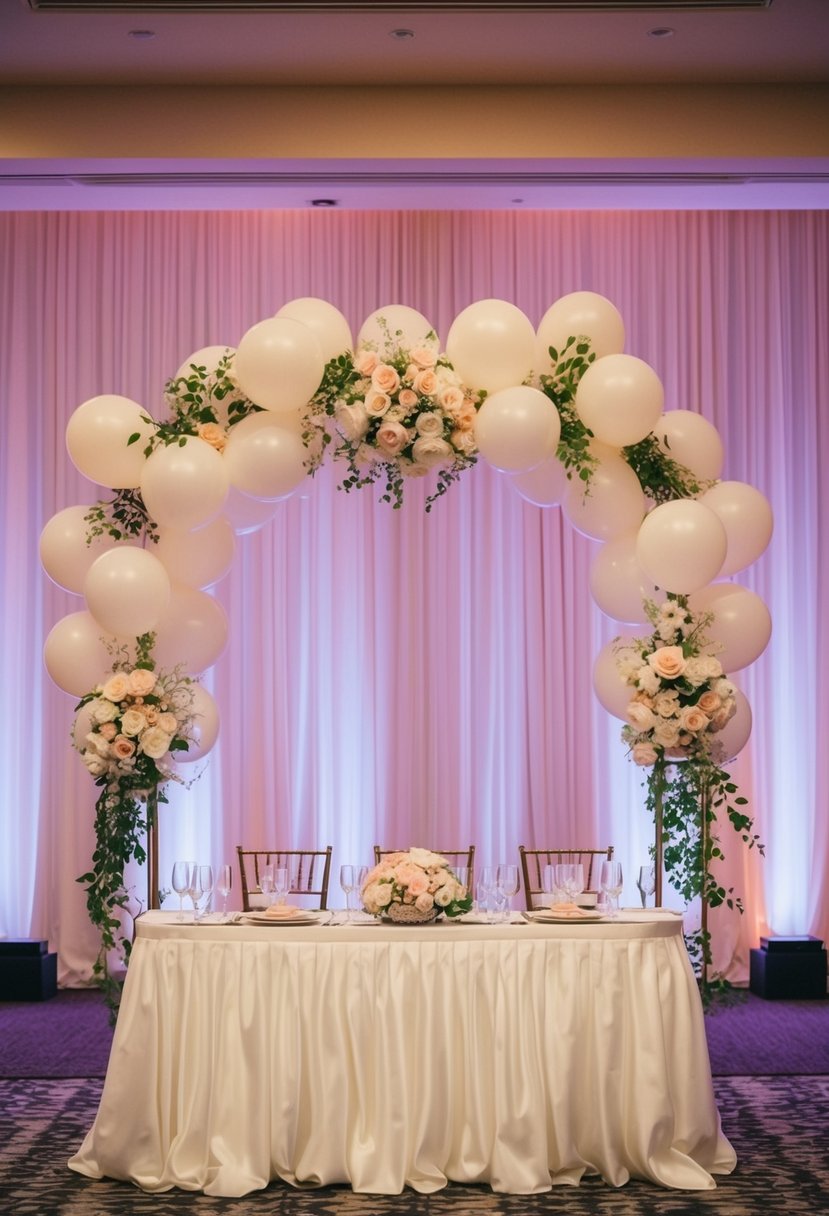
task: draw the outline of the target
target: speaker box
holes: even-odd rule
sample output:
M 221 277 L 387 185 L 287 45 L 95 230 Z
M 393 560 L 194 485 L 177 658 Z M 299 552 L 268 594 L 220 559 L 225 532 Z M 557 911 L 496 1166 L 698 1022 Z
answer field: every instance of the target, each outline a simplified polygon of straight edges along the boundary
M 750 992 L 767 999 L 818 999 L 827 997 L 827 952 L 822 946 L 818 949 L 788 951 L 777 949 L 751 949 L 750 954 Z
M 57 953 L 48 953 L 48 945 L 46 941 L 24 939 L 0 942 L 0 1000 L 41 1001 L 54 997 L 57 992 Z

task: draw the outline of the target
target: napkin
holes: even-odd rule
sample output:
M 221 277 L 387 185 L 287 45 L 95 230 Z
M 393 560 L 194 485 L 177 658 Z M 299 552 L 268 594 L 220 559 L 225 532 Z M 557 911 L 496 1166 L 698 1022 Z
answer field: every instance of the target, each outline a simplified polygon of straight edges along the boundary
M 588 916 L 592 919 L 595 917 L 595 910 L 590 911 L 580 908 L 576 903 L 570 902 L 553 903 L 548 910 L 553 916 L 577 919 Z
M 270 918 L 281 920 L 290 919 L 302 913 L 304 910 L 296 906 L 284 904 L 279 904 L 270 906 L 263 911 L 264 915 Z

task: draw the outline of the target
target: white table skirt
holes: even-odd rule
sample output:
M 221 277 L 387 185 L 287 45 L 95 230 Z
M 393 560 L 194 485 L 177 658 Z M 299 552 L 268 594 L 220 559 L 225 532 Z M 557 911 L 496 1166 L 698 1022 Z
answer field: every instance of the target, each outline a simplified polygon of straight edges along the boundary
M 356 1192 L 395 1194 L 407 1186 L 428 1194 L 451 1182 L 489 1184 L 496 1191 L 530 1195 L 595 1172 L 617 1187 L 633 1176 L 678 1189 L 714 1188 L 713 1174 L 731 1172 L 736 1156 L 722 1133 L 713 1094 L 701 1005 L 676 917 L 637 918 L 635 923 L 481 926 L 447 922 L 424 928 L 375 925 L 301 927 L 179 924 L 175 914 L 149 913 L 140 918 L 98 1115 L 71 1167 L 88 1176 L 130 1180 L 149 1192 L 177 1187 L 227 1197 L 244 1195 L 278 1178 L 295 1185 L 349 1183 Z

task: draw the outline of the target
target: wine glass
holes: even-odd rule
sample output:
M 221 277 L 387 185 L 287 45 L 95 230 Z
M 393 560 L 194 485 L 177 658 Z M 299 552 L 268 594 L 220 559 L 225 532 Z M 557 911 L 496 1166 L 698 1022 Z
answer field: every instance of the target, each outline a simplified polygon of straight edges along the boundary
M 172 875 L 172 884 L 173 890 L 179 895 L 179 911 L 178 920 L 183 922 L 183 896 L 188 893 L 190 881 L 190 863 L 183 861 L 176 861 L 173 866 Z
M 351 896 L 357 884 L 358 868 L 352 864 L 345 864 L 340 866 L 339 878 L 341 887 L 346 896 L 346 919 L 350 921 L 352 917 Z
M 289 872 L 286 867 L 276 867 L 274 870 L 274 893 L 276 898 L 275 902 L 279 904 L 283 904 L 290 889 Z
M 199 919 L 199 901 L 203 893 L 201 871 L 202 867 L 196 864 L 190 866 L 187 894 L 193 902 L 194 921 Z
M 483 866 L 480 871 L 477 884 L 476 894 L 477 910 L 484 915 L 487 921 L 491 921 L 494 917 L 495 905 L 495 894 L 497 886 L 497 869 L 492 866 Z
M 357 867 L 355 890 L 361 903 L 361 893 L 369 872 L 369 867 L 365 865 Z
M 208 910 L 214 886 L 214 872 L 212 864 L 199 865 L 202 895 L 205 897 L 204 904 L 201 915 L 205 915 Z
M 511 907 L 510 902 L 513 896 L 517 893 L 519 885 L 518 870 L 517 865 L 501 863 L 497 868 L 496 882 L 498 891 L 504 900 L 504 918 L 509 921 Z
M 230 864 L 225 863 L 220 866 L 215 888 L 223 898 L 222 915 L 226 917 L 227 911 L 227 899 L 232 887 L 232 868 Z
M 640 866 L 637 882 L 643 908 L 647 908 L 647 897 L 655 893 L 655 869 L 653 864 Z
M 556 903 L 559 889 L 556 879 L 556 874 L 557 866 L 551 864 L 547 864 L 543 867 L 542 876 L 542 888 L 545 895 L 550 897 L 545 901 L 548 908 Z
M 601 889 L 607 897 L 610 917 L 617 917 L 619 912 L 618 903 L 623 887 L 623 879 L 621 863 L 614 861 L 605 861 L 601 862 L 600 877 L 600 883 Z
M 582 863 L 564 863 L 556 866 L 556 875 L 557 885 L 564 891 L 570 903 L 576 903 L 577 897 L 584 891 L 584 869 Z
M 271 863 L 263 866 L 260 875 L 260 887 L 263 894 L 266 898 L 266 903 L 269 907 L 272 902 L 270 897 L 273 893 L 275 880 L 274 875 L 274 867 Z

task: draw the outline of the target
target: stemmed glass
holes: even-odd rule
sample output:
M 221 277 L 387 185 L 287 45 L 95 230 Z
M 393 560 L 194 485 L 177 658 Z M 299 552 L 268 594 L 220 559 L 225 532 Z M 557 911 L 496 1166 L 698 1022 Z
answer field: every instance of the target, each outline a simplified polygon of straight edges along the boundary
M 225 863 L 220 866 L 218 877 L 216 884 L 216 889 L 223 899 L 222 914 L 223 918 L 227 913 L 227 899 L 232 887 L 232 868 L 230 864 Z
M 360 894 L 369 872 L 369 867 L 365 865 L 357 867 L 357 870 L 355 889 L 360 900 L 361 898 Z
M 209 907 L 212 894 L 214 887 L 214 871 L 212 865 L 208 864 L 199 866 L 201 889 L 202 893 L 205 897 L 204 904 L 201 915 L 206 915 Z M 198 914 L 196 919 L 200 918 Z
M 551 907 L 558 902 L 562 892 L 557 880 L 556 873 L 559 866 L 552 864 L 547 864 L 543 867 L 542 876 L 542 888 L 545 895 L 550 897 L 545 901 L 547 907 Z
M 172 875 L 172 887 L 179 897 L 179 910 L 178 921 L 184 921 L 183 908 L 183 897 L 189 891 L 190 879 L 190 863 L 183 861 L 176 861 L 173 866 Z
M 647 897 L 655 893 L 655 869 L 653 864 L 640 866 L 637 882 L 643 908 L 647 908 Z
M 616 917 L 619 913 L 618 901 L 623 888 L 623 879 L 621 863 L 614 861 L 605 861 L 601 862 L 600 877 L 600 883 L 601 889 L 608 898 L 610 918 Z
M 517 893 L 519 885 L 518 870 L 517 864 L 498 864 L 496 877 L 497 891 L 502 898 L 504 905 L 503 909 L 504 919 L 508 921 L 510 917 L 510 900 Z
M 340 866 L 339 878 L 341 887 L 346 897 L 346 919 L 350 921 L 352 918 L 351 896 L 358 882 L 358 872 L 359 868 L 352 864 L 344 864 Z
M 275 881 L 274 872 L 274 865 L 268 864 L 262 867 L 260 875 L 260 887 L 263 894 L 266 898 L 266 903 L 269 907 L 271 903 L 270 896 L 273 894 Z
M 477 908 L 479 912 L 483 913 L 487 921 L 493 921 L 495 909 L 495 897 L 497 886 L 497 869 L 492 866 L 483 866 L 480 871 L 478 879 L 476 892 L 477 900 Z
M 563 891 L 571 903 L 575 903 L 577 896 L 584 891 L 584 872 L 582 863 L 558 863 L 555 868 L 556 886 Z
M 273 872 L 274 874 L 274 886 L 275 902 L 283 905 L 290 888 L 289 875 L 289 870 L 285 867 L 276 867 Z
M 187 893 L 192 901 L 193 907 L 194 921 L 199 920 L 199 901 L 203 893 L 201 866 L 194 864 L 190 866 L 188 889 Z

